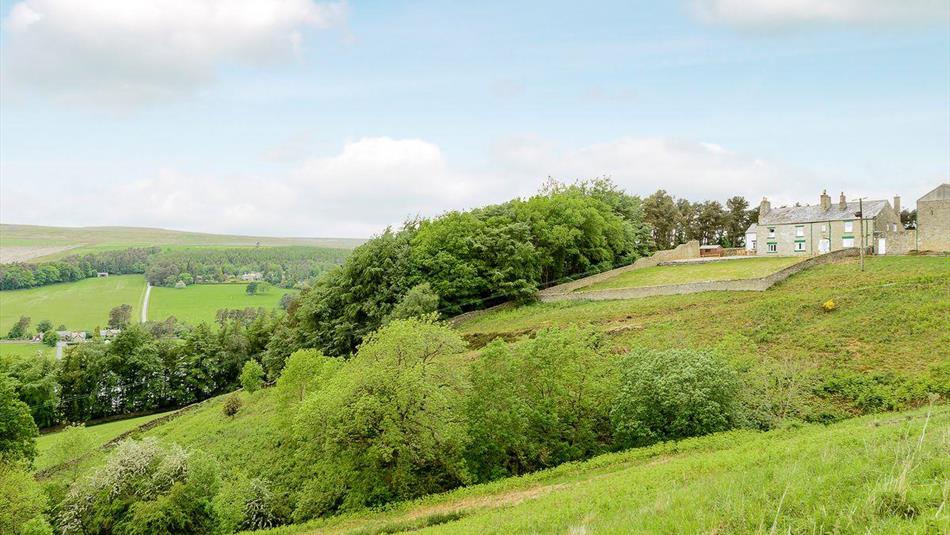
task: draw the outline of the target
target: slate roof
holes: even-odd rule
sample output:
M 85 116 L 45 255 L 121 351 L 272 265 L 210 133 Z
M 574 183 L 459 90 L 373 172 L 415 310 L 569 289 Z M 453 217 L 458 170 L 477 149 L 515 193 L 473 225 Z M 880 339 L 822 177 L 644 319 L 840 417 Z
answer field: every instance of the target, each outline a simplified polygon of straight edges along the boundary
M 847 202 L 845 210 L 841 209 L 839 203 L 833 202 L 829 210 L 823 210 L 820 205 L 793 206 L 773 209 L 763 216 L 760 216 L 759 225 L 808 223 L 813 222 L 851 220 L 857 219 L 855 215 L 859 210 L 859 201 Z M 889 205 L 887 201 L 881 200 L 869 200 L 863 202 L 864 219 L 872 219 L 878 215 L 882 209 Z
M 927 201 L 950 200 L 950 183 L 944 183 L 939 186 L 922 197 L 917 201 Z
M 745 232 L 747 233 L 745 234 L 753 234 L 757 232 L 757 225 L 756 223 L 752 223 Z

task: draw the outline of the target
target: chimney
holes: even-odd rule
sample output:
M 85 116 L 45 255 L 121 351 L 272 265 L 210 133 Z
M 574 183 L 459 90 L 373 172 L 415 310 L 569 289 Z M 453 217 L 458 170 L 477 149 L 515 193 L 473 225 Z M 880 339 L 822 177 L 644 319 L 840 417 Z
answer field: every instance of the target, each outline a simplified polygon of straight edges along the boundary
M 893 197 L 893 208 L 895 212 L 899 214 L 901 211 L 901 199 L 899 195 Z
M 771 208 L 770 203 L 766 197 L 763 197 L 759 207 L 759 217 L 761 222 L 763 216 L 770 212 Z
M 831 198 L 827 193 L 824 189 L 820 197 L 820 204 L 822 211 L 826 211 L 830 210 L 831 206 Z
M 842 211 L 847 209 L 847 203 L 845 195 L 842 191 L 840 194 L 839 201 L 839 207 Z

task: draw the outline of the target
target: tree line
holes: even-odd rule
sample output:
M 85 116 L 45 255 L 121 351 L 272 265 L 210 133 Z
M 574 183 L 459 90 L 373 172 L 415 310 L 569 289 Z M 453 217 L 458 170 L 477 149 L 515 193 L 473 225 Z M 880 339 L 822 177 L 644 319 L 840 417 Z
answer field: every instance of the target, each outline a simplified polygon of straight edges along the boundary
M 105 272 L 116 275 L 144 273 L 149 260 L 161 251 L 157 246 L 147 248 L 129 248 L 124 250 L 110 251 L 68 256 L 61 260 L 39 263 L 20 263 L 0 264 L 0 290 L 9 290 L 35 287 L 64 282 L 72 282 L 88 278 L 96 277 L 98 272 Z
M 758 222 L 758 207 L 750 209 L 748 200 L 741 196 L 730 197 L 723 206 L 719 201 L 712 200 L 693 202 L 683 198 L 677 199 L 663 190 L 658 191 L 643 199 L 643 209 L 646 223 L 650 225 L 652 241 L 657 249 L 669 249 L 692 240 L 697 240 L 703 245 L 720 245 L 724 247 L 742 247 L 745 243 L 745 232 L 751 224 Z

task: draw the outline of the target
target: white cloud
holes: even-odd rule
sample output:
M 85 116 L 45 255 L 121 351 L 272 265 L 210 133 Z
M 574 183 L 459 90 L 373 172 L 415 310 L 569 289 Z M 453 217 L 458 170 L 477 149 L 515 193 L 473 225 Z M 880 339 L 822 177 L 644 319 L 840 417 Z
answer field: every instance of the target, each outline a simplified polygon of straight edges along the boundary
M 309 29 L 323 29 L 342 23 L 348 9 L 344 2 L 320 4 L 310 0 L 24 0 L 14 5 L 3 22 L 5 36 L 2 79 L 5 88 L 22 92 L 50 93 L 66 99 L 90 100 L 115 104 L 131 104 L 172 98 L 195 90 L 212 80 L 219 69 L 227 64 L 258 64 L 291 58 L 301 46 L 303 32 Z
M 703 21 L 748 29 L 769 29 L 831 24 L 863 26 L 882 26 L 932 24 L 946 24 L 950 13 L 950 3 L 945 0 L 693 0 L 693 9 Z
M 287 172 L 271 176 L 227 176 L 203 175 L 168 169 L 114 186 L 77 183 L 62 187 L 71 194 L 51 197 L 24 184 L 4 182 L 0 205 L 4 222 L 78 225 L 140 225 L 214 232 L 303 236 L 367 237 L 415 215 L 433 216 L 451 209 L 469 208 L 533 193 L 549 175 L 565 181 L 608 175 L 629 192 L 646 195 L 660 188 L 692 200 L 721 199 L 740 193 L 755 202 L 767 187 L 770 198 L 782 199 L 778 184 L 786 184 L 792 200 L 803 191 L 820 191 L 821 185 L 801 182 L 810 178 L 758 159 L 745 157 L 715 144 L 656 138 L 626 138 L 574 149 L 563 149 L 536 139 L 513 140 L 499 145 L 477 171 L 450 161 L 438 146 L 423 140 L 377 137 L 348 142 L 334 155 L 310 158 Z

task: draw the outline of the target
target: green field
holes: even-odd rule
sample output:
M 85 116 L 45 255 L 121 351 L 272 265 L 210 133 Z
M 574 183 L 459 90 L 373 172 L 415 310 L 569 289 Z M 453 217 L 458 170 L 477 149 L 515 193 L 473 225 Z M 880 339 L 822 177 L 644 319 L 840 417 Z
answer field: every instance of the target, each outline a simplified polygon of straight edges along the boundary
M 25 358 L 34 358 L 38 353 L 45 356 L 51 356 L 55 354 L 55 348 L 40 343 L 22 342 L 7 342 L 0 343 L 0 362 L 17 360 Z
M 194 324 L 202 321 L 213 322 L 217 311 L 224 308 L 237 309 L 251 307 L 276 308 L 284 293 L 295 293 L 295 290 L 272 287 L 266 294 L 246 295 L 246 284 L 203 284 L 199 285 L 191 285 L 183 289 L 153 286 L 149 303 L 148 320 L 159 321 L 173 315 L 180 321 Z
M 92 330 L 97 326 L 106 327 L 110 309 L 121 304 L 131 304 L 133 321 L 137 321 L 145 287 L 144 277 L 140 275 L 123 275 L 88 279 L 70 283 L 64 283 L 29 289 L 5 291 L 0 292 L 0 334 L 5 335 L 22 314 L 28 316 L 32 319 L 31 329 L 35 329 L 36 323 L 47 318 L 53 323 L 54 328 L 62 324 L 73 330 Z
M 124 227 L 51 227 L 28 225 L 0 224 L 0 258 L 9 257 L 18 261 L 42 261 L 58 259 L 73 254 L 81 254 L 136 247 L 162 246 L 197 247 L 220 246 L 279 246 L 298 245 L 352 249 L 366 240 L 343 238 L 289 238 L 211 234 L 152 228 Z M 62 250 L 49 251 L 48 248 L 58 248 Z
M 81 432 L 86 436 L 91 449 L 87 451 L 77 452 L 81 455 L 101 446 L 122 434 L 150 421 L 163 416 L 168 413 L 158 413 L 145 416 L 120 420 L 86 427 Z M 42 434 L 37 440 L 37 457 L 34 462 L 36 470 L 42 470 L 65 460 L 61 459 L 55 459 L 53 451 L 61 436 L 58 432 Z
M 611 278 L 577 290 L 581 292 L 596 290 L 656 286 L 704 281 L 738 280 L 763 277 L 803 260 L 797 257 L 766 257 L 764 258 L 746 258 L 700 263 L 649 267 L 625 272 Z

